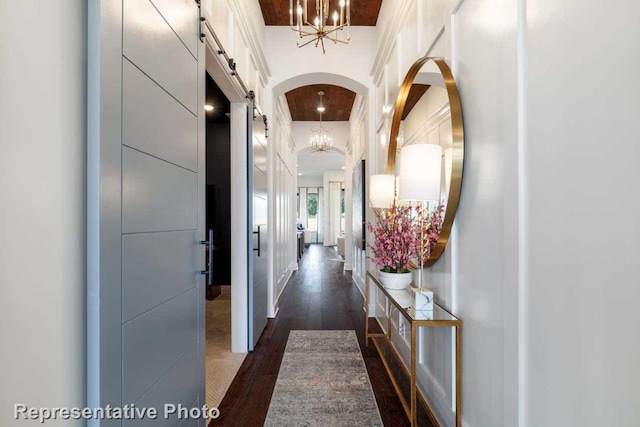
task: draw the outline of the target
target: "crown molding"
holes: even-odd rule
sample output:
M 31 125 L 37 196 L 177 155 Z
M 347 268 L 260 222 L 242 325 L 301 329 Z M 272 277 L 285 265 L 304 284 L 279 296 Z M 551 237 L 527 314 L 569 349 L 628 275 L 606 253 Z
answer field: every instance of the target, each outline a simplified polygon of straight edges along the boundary
M 396 0 L 391 16 L 385 28 L 379 32 L 382 36 L 378 38 L 379 44 L 371 72 L 375 85 L 378 85 L 383 75 L 385 66 L 389 62 L 389 58 L 396 42 L 397 35 L 406 22 L 410 11 L 416 0 Z

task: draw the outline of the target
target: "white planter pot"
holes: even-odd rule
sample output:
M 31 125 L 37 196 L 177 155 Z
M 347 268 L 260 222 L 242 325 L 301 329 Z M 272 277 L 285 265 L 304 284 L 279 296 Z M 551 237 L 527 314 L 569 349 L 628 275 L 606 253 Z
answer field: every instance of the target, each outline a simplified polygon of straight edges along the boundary
M 411 284 L 412 280 L 412 272 L 404 273 L 387 273 L 379 270 L 378 275 L 379 279 L 383 286 L 388 289 L 404 289 Z

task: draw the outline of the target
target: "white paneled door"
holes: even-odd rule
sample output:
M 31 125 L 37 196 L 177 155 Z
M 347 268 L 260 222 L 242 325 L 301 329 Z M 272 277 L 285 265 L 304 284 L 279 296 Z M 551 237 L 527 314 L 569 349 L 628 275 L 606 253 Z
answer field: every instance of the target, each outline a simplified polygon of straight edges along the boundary
M 202 115 L 204 100 L 204 50 L 199 38 L 199 9 L 194 0 L 97 0 L 89 2 L 89 47 L 88 92 L 89 103 L 88 218 L 88 407 L 119 408 L 134 404 L 139 408 L 156 408 L 157 417 L 91 420 L 88 425 L 113 426 L 204 426 L 204 420 L 165 413 L 166 404 L 188 409 L 204 405 L 204 277 L 201 273 L 204 255 L 204 122 Z

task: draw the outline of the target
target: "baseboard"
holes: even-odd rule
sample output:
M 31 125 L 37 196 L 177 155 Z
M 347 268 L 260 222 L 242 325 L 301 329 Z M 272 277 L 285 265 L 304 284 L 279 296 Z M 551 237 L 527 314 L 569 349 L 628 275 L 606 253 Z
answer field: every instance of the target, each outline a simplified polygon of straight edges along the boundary
M 365 284 L 357 274 L 352 274 L 352 280 L 356 286 L 356 287 L 363 297 L 364 298 L 365 297 L 363 289 L 364 289 L 366 285 Z
M 268 318 L 270 318 L 272 319 L 276 317 L 279 311 L 279 306 L 273 307 L 273 306 L 268 308 Z
M 273 303 L 273 305 L 268 306 L 268 318 L 274 318 L 277 314 L 279 310 L 279 299 L 282 294 L 286 288 L 294 270 L 293 268 L 290 268 L 287 273 L 278 280 L 278 285 L 284 282 L 284 284 L 281 289 Z
M 346 263 L 345 261 L 344 268 L 342 268 L 346 271 L 352 271 L 353 269 L 353 264 L 351 263 Z

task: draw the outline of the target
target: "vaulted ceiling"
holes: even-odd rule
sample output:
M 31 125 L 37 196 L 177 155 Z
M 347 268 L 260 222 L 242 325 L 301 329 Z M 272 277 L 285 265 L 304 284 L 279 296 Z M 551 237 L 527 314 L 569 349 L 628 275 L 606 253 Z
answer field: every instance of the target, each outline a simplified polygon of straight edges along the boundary
M 316 110 L 320 102 L 318 91 L 324 91 L 322 103 L 326 110 L 323 114 L 323 121 L 348 121 L 352 109 L 356 94 L 348 89 L 339 86 L 324 84 L 316 84 L 297 88 L 285 94 L 289 107 L 293 121 L 315 121 L 319 120 L 319 112 Z
M 356 26 L 375 26 L 378 18 L 382 0 L 350 0 L 351 25 Z M 290 4 L 289 0 L 259 0 L 264 20 L 266 25 L 285 26 L 289 26 L 289 12 Z M 330 0 L 330 10 L 337 10 L 338 6 L 339 0 Z M 309 4 L 309 10 L 313 9 Z M 314 0 L 309 0 L 310 4 Z

